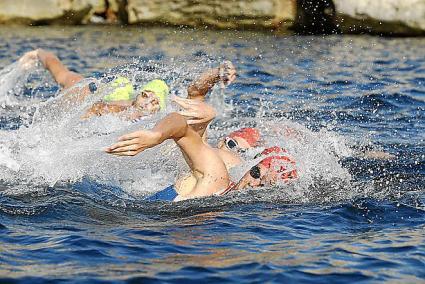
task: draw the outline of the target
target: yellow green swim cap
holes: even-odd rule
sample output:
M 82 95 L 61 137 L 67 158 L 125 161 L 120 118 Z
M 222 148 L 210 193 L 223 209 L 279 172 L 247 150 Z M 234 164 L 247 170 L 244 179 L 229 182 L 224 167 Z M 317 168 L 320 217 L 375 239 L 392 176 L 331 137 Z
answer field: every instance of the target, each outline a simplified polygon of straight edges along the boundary
M 119 76 L 108 85 L 114 90 L 109 94 L 107 95 L 102 99 L 107 102 L 108 102 L 124 100 L 129 100 L 133 99 L 134 88 L 130 81 L 126 78 L 121 76 Z
M 162 109 L 164 109 L 166 105 L 166 101 L 169 93 L 169 88 L 165 82 L 162 80 L 156 79 L 151 81 L 150 81 L 146 84 L 143 87 L 141 91 L 150 91 L 154 93 L 158 97 L 161 110 Z

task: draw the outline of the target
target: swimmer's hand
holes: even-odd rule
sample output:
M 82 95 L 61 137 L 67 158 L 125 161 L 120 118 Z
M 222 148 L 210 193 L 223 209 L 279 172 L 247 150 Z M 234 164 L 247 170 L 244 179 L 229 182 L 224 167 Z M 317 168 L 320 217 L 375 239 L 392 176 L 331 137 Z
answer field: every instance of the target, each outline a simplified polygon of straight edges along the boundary
M 224 88 L 232 83 L 236 78 L 236 70 L 234 66 L 231 61 L 224 61 L 224 62 L 220 64 L 219 70 L 219 74 L 221 83 L 221 87 Z
M 208 123 L 215 118 L 217 114 L 215 109 L 211 106 L 204 102 L 199 100 L 185 99 L 175 96 L 171 99 L 185 110 L 177 112 L 181 115 L 185 117 L 188 125 Z
M 18 61 L 20 65 L 24 70 L 28 70 L 36 66 L 37 62 L 39 61 L 38 56 L 38 50 L 34 50 L 24 54 Z
M 147 149 L 156 146 L 162 142 L 161 137 L 162 137 L 160 133 L 155 131 L 145 130 L 141 130 L 123 136 L 119 138 L 119 142 L 118 142 L 111 146 L 105 149 L 105 152 L 118 156 L 134 156 Z

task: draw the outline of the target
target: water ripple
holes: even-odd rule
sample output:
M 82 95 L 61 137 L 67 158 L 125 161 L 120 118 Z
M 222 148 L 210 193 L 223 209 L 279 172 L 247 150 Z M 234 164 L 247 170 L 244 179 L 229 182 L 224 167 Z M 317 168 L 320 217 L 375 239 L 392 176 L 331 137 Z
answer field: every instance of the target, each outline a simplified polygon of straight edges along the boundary
M 139 161 L 103 171 L 94 166 L 83 169 L 79 149 L 85 144 L 71 143 L 76 159 L 66 155 L 56 164 L 50 165 L 66 148 L 64 143 L 56 154 L 31 169 L 23 168 L 15 178 L 7 178 L 11 169 L 2 167 L 0 182 L 0 283 L 37 283 L 76 282 L 81 283 L 198 282 L 307 282 L 328 283 L 332 282 L 383 281 L 418 283 L 425 279 L 425 226 L 425 161 L 424 38 L 396 39 L 358 36 L 354 37 L 282 37 L 238 31 L 223 32 L 187 30 L 149 29 L 109 27 L 107 31 L 101 27 L 35 27 L 29 28 L 9 27 L 0 30 L 0 66 L 8 66 L 26 51 L 40 47 L 55 51 L 71 69 L 93 77 L 107 79 L 110 74 L 135 75 L 135 84 L 159 74 L 165 76 L 180 93 L 184 93 L 184 86 L 204 68 L 230 58 L 238 68 L 238 80 L 225 91 L 225 103 L 217 104 L 223 114 L 212 127 L 213 136 L 242 124 L 264 127 L 265 134 L 273 129 L 262 121 L 285 125 L 286 119 L 303 126 L 311 148 L 297 154 L 307 155 L 306 163 L 330 153 L 336 160 L 330 168 L 322 160 L 313 167 L 312 183 L 301 188 L 277 187 L 229 195 L 226 199 L 214 197 L 175 204 L 142 201 L 146 192 L 139 189 L 153 184 L 144 184 L 131 191 L 125 191 L 127 167 L 137 167 L 137 174 L 128 179 L 136 180 L 146 175 L 143 161 Z M 29 149 L 29 158 L 36 135 L 28 135 L 30 144 L 22 144 L 18 134 L 28 131 L 37 104 L 57 95 L 58 88 L 46 73 L 40 70 L 14 85 L 0 99 L 0 146 L 6 143 L 16 146 L 9 154 L 2 148 L 0 154 L 8 158 Z M 79 138 L 90 131 L 105 139 L 104 129 L 79 129 L 75 130 Z M 392 158 L 384 159 L 365 155 L 370 150 L 388 151 Z M 175 177 L 163 175 L 158 166 L 159 178 L 151 183 L 167 183 Z M 350 178 L 323 180 L 323 173 L 334 172 L 332 177 L 341 177 L 340 170 Z M 159 164 L 173 172 L 178 166 L 172 160 Z M 223 98 L 216 89 L 211 96 L 213 104 Z M 103 174 L 110 178 L 115 174 L 121 177 L 115 181 L 99 178 Z M 338 147 L 348 147 L 350 154 L 343 154 Z M 87 156 L 90 162 L 102 156 Z M 73 162 L 81 166 L 76 169 L 69 166 Z M 63 137 L 54 137 L 61 143 Z M 42 179 L 53 176 L 48 182 Z

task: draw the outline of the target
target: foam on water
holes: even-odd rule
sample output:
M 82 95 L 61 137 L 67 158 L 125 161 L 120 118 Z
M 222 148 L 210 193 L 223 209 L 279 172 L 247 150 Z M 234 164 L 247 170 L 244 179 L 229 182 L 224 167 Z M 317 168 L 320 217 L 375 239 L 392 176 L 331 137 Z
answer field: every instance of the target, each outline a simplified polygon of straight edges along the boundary
M 24 71 L 19 65 L 17 61 L 3 68 L 0 72 L 0 103 L 3 108 L 7 105 L 12 105 L 18 103 L 18 101 L 13 95 L 13 89 L 17 89 L 18 93 L 21 89 L 23 84 L 26 80 L 29 73 Z
M 174 162 L 175 151 L 168 150 L 172 143 L 167 143 L 134 158 L 118 158 L 104 153 L 104 148 L 115 142 L 120 135 L 145 127 L 151 127 L 163 114 L 147 117 L 136 123 L 131 123 L 114 116 L 110 115 L 84 120 L 80 119 L 87 107 L 105 95 L 109 89 L 100 87 L 100 91 L 82 102 L 75 103 L 70 97 L 74 96 L 74 90 L 70 90 L 44 102 L 33 101 L 36 110 L 31 124 L 26 127 L 22 127 L 15 131 L 2 131 L 1 144 L 1 156 L 0 167 L 6 169 L 1 171 L 0 178 L 10 183 L 30 183 L 34 185 L 47 185 L 52 186 L 58 182 L 76 182 L 86 176 L 100 183 L 108 183 L 122 186 L 133 193 L 137 193 L 156 190 L 173 182 L 175 174 L 171 169 L 179 168 Z M 138 76 L 149 79 L 159 75 L 133 70 L 133 79 Z M 2 80 L 7 80 L 16 70 L 12 68 L 9 73 L 3 72 Z M 164 150 L 169 154 L 160 160 L 156 159 Z M 27 78 L 19 78 L 21 85 Z M 80 85 L 85 85 L 88 80 L 84 80 Z M 169 172 L 164 172 L 168 165 Z M 184 165 L 180 160 L 180 167 Z M 99 85 L 103 84 L 98 80 Z M 74 88 L 79 89 L 79 85 Z

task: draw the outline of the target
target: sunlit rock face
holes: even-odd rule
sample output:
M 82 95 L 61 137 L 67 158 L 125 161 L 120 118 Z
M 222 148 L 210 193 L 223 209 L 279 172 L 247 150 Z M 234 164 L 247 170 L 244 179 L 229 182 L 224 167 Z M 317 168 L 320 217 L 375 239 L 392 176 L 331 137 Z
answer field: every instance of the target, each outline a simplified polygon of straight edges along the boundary
M 129 24 L 144 23 L 158 23 L 174 25 L 200 26 L 205 25 L 221 28 L 241 28 L 245 27 L 254 28 L 286 28 L 292 26 L 296 16 L 296 0 L 290 0 L 203 0 L 195 1 L 187 0 L 173 1 L 151 0 L 128 0 L 127 12 Z
M 344 33 L 369 33 L 391 35 L 425 35 L 425 0 L 337 0 L 333 0 L 336 11 L 336 19 L 340 29 Z
M 292 30 L 302 34 L 324 34 L 340 32 L 345 33 L 365 33 L 389 35 L 425 35 L 425 0 L 195 0 L 55 0 L 0 0 L 0 23 L 27 24 L 33 25 L 50 24 L 121 23 L 125 24 L 170 25 L 178 25 L 199 27 L 208 26 L 224 29 L 276 29 L 281 31 Z
M 104 1 L 100 0 L 18 0 L 0 0 L 0 23 L 12 23 L 35 24 L 48 24 L 52 23 L 69 24 L 78 24 L 84 21 L 84 20 L 92 11 L 101 10 L 104 5 Z

